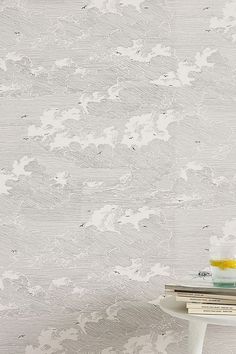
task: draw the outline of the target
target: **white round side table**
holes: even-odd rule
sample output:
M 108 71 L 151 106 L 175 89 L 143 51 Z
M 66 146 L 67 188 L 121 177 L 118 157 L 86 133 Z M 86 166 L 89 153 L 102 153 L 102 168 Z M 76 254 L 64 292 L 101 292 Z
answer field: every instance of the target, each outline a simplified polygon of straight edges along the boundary
M 196 315 L 188 314 L 185 303 L 176 301 L 174 296 L 168 296 L 160 299 L 160 308 L 165 312 L 175 317 L 189 321 L 189 327 L 188 346 L 189 344 L 188 353 L 191 354 L 202 354 L 203 345 L 206 329 L 208 324 L 220 325 L 229 326 L 236 326 L 236 316 L 228 315 Z

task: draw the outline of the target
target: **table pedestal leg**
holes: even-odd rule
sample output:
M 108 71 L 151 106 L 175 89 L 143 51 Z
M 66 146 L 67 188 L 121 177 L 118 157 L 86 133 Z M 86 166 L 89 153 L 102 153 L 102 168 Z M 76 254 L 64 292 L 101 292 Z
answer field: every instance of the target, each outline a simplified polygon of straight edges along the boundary
M 203 343 L 204 341 L 205 333 L 207 325 L 205 322 L 197 321 L 190 321 L 189 324 L 189 340 L 188 338 L 189 344 L 189 354 L 202 354 Z

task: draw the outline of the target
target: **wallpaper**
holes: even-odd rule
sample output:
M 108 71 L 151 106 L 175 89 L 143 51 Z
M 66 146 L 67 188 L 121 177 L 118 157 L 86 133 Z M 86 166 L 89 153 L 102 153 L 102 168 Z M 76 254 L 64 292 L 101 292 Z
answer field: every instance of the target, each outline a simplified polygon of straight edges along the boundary
M 0 290 L 0 354 L 187 354 L 187 324 L 163 313 L 158 306 L 165 283 L 189 273 L 208 269 L 208 250 L 210 236 L 236 233 L 236 118 L 236 1 L 207 0 L 0 0 Z M 208 327 L 204 354 L 236 354 L 236 341 L 233 328 Z

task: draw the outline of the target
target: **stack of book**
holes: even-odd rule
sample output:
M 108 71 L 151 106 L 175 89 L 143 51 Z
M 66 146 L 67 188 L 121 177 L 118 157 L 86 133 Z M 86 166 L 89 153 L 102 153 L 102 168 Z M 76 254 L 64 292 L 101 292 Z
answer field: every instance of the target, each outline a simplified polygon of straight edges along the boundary
M 203 281 L 205 282 L 203 283 L 187 285 L 179 285 L 169 284 L 165 285 L 165 291 L 166 295 L 174 295 L 177 301 L 185 302 L 188 313 L 192 314 L 221 315 L 236 315 L 236 288 L 225 287 L 223 288 L 214 286 L 212 283 Z

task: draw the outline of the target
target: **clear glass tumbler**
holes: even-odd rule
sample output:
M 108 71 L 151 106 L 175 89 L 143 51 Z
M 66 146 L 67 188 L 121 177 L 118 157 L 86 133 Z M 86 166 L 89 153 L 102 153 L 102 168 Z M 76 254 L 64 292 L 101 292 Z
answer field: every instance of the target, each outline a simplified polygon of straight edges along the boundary
M 217 239 L 212 241 L 210 247 L 210 261 L 212 272 L 212 278 L 214 285 L 224 287 L 236 287 L 236 240 L 226 240 L 222 239 L 222 240 Z

